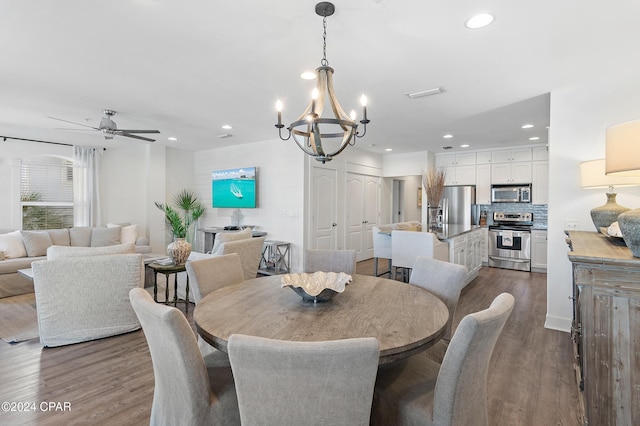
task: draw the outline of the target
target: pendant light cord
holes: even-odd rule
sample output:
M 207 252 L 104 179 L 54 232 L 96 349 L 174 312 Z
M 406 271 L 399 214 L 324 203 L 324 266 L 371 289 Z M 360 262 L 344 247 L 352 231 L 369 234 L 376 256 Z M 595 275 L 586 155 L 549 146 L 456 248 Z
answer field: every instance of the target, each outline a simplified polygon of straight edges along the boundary
M 326 58 L 326 41 L 327 31 L 326 33 L 327 25 L 327 17 L 326 12 L 323 17 L 323 58 L 321 61 L 321 65 L 324 66 L 328 66 L 328 61 Z

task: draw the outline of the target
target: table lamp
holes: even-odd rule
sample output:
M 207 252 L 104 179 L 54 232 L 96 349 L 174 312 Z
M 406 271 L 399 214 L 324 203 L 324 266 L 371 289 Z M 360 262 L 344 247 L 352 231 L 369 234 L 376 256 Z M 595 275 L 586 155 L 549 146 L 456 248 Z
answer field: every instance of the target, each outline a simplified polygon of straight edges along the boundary
M 617 194 L 613 192 L 613 187 L 636 186 L 640 185 L 640 177 L 616 176 L 607 176 L 605 173 L 605 159 L 597 159 L 580 163 L 581 187 L 587 189 L 608 188 L 607 197 L 607 201 L 604 205 L 593 208 L 590 212 L 592 220 L 598 232 L 603 228 L 609 227 L 611 223 L 615 222 L 620 214 L 630 210 L 631 209 L 617 204 L 616 199 Z
M 617 124 L 608 128 L 606 132 L 606 144 L 605 173 L 609 176 L 625 176 L 640 177 L 640 120 L 635 120 Z M 635 257 L 640 257 L 640 209 L 635 209 L 622 213 L 618 218 L 619 226 L 625 242 Z

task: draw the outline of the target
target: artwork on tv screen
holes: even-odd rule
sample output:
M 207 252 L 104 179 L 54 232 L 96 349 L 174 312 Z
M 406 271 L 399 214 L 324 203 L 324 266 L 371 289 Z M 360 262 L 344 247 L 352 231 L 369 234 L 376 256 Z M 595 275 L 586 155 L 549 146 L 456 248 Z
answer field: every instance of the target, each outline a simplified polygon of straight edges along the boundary
M 257 192 L 256 167 L 246 167 L 235 169 L 212 171 L 212 207 L 217 208 L 257 208 Z

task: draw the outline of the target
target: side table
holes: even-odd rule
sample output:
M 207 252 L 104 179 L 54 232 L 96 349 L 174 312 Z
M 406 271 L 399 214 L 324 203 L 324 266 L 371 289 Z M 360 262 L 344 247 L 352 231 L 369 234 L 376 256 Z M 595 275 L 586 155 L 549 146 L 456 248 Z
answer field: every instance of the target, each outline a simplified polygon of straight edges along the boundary
M 290 243 L 281 241 L 267 240 L 264 243 L 263 250 L 258 273 L 265 275 L 285 274 L 290 272 Z
M 160 273 L 165 275 L 166 282 L 165 293 L 165 300 L 161 303 L 170 304 L 169 296 L 170 276 L 174 274 L 174 295 L 173 300 L 174 306 L 177 306 L 178 300 L 177 290 L 178 284 L 177 274 L 180 272 L 186 272 L 186 268 L 185 264 L 179 265 L 173 264 L 165 265 L 153 262 L 145 265 L 154 272 L 154 301 L 158 303 L 157 296 L 157 274 Z M 185 308 L 185 312 L 188 313 L 189 303 L 189 278 L 187 273 L 186 283 Z

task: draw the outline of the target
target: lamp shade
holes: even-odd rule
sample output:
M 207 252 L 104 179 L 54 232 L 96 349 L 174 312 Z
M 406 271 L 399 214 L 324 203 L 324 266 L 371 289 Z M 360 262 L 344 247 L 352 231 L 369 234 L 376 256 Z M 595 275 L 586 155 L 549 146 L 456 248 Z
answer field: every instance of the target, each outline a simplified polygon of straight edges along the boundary
M 606 130 L 606 174 L 618 176 L 640 176 L 640 120 L 635 120 L 613 125 Z
M 635 177 L 629 176 L 605 175 L 605 159 L 598 159 L 580 163 L 580 168 L 581 188 L 603 188 L 612 187 L 635 186 L 640 185 L 640 176 Z

